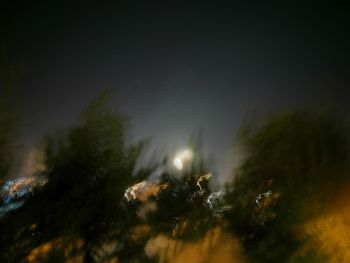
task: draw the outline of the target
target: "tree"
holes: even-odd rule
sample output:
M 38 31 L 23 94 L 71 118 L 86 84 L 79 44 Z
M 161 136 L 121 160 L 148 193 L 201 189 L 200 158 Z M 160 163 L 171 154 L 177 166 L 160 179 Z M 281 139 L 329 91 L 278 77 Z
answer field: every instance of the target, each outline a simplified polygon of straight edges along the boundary
M 193 156 L 187 166 L 182 170 L 180 175 L 173 171 L 167 171 L 161 175 L 160 183 L 167 186 L 157 197 L 157 211 L 151 216 L 149 222 L 158 232 L 167 234 L 174 233 L 174 229 L 182 225 L 186 225 L 185 229 L 179 233 L 177 237 L 186 240 L 193 240 L 202 238 L 205 234 L 215 223 L 213 219 L 211 211 L 207 203 L 207 199 L 211 192 L 208 184 L 212 174 L 209 169 L 207 160 L 205 158 L 202 148 L 201 134 L 191 136 L 189 143 L 189 147 L 193 152 Z
M 228 219 L 235 233 L 240 236 L 252 262 L 287 262 L 305 240 L 295 238 L 298 226 L 311 218 L 319 215 L 326 205 L 331 203 L 340 185 L 349 180 L 346 168 L 349 156 L 348 140 L 346 130 L 341 121 L 331 114 L 298 111 L 292 113 L 282 114 L 273 118 L 259 126 L 246 124 L 242 128 L 238 138 L 243 160 L 235 172 L 235 178 L 228 199 L 234 208 Z
M 79 251 L 87 261 L 91 260 L 94 249 L 103 243 L 121 236 L 128 223 L 126 219 L 129 215 L 123 207 L 121 202 L 125 189 L 139 178 L 132 176 L 136 161 L 142 149 L 142 142 L 130 146 L 127 141 L 126 119 L 112 110 L 107 106 L 108 93 L 104 92 L 91 102 L 81 114 L 78 120 L 78 124 L 65 131 L 46 137 L 46 159 L 48 183 L 46 187 L 27 201 L 25 205 L 8 218 L 6 235 L 2 235 L 2 248 L 6 257 L 4 261 L 17 261 L 30 253 L 30 251 L 46 243 L 64 239 L 68 247 L 72 243 L 82 242 L 83 246 Z M 40 235 L 35 242 L 29 242 L 33 227 Z M 63 256 L 67 248 L 63 246 L 60 252 Z M 18 229 L 26 230 L 18 233 Z M 20 246 L 21 253 L 17 253 Z

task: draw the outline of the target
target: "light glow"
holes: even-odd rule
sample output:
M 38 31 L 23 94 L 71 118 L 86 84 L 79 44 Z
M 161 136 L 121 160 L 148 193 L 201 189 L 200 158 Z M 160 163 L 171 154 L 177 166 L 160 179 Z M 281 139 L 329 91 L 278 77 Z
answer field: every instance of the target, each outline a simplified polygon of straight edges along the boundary
M 178 153 L 175 157 L 173 161 L 173 165 L 179 170 L 182 170 L 184 167 L 184 163 L 192 159 L 193 155 L 192 151 L 188 149 L 187 149 Z

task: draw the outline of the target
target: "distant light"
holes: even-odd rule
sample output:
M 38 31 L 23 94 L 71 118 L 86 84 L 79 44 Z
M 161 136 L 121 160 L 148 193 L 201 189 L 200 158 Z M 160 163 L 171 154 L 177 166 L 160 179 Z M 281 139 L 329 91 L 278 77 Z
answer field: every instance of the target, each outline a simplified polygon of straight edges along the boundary
M 183 164 L 181 159 L 179 158 L 175 158 L 173 162 L 174 166 L 179 170 L 182 170 L 183 168 Z
M 175 157 L 173 161 L 173 165 L 179 170 L 182 170 L 184 167 L 184 162 L 188 161 L 193 157 L 193 153 L 189 148 L 178 153 Z

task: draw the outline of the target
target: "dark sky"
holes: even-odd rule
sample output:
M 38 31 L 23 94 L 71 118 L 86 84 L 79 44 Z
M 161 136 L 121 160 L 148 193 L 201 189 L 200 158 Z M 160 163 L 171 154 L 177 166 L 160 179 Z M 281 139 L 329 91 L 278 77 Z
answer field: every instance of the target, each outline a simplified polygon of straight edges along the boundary
M 205 145 L 216 157 L 218 165 L 222 167 L 225 153 L 230 149 L 236 131 L 245 113 L 253 111 L 264 113 L 271 111 L 304 107 L 314 108 L 331 106 L 344 113 L 349 111 L 350 55 L 350 6 L 337 5 L 331 1 L 278 1 L 274 4 L 268 4 L 264 1 L 196 1 L 161 1 L 157 3 L 149 1 L 8 1 L 1 1 L 1 37 L 15 59 L 24 61 L 26 69 L 23 92 L 25 118 L 24 125 L 24 141 L 30 144 L 46 131 L 72 123 L 81 109 L 101 90 L 109 88 L 114 92 L 110 104 L 130 116 L 134 138 L 152 137 L 155 148 L 184 146 L 192 132 L 202 129 Z

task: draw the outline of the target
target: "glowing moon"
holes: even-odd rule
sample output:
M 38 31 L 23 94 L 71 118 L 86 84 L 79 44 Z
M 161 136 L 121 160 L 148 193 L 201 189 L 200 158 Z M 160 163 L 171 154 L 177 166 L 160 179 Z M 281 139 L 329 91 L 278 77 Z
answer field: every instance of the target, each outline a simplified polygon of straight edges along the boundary
M 173 165 L 179 170 L 182 170 L 184 167 L 184 162 L 186 162 L 190 160 L 193 156 L 193 154 L 191 150 L 187 149 L 178 153 L 175 157 L 173 161 Z
M 181 159 L 179 158 L 175 158 L 173 162 L 174 166 L 179 170 L 182 170 L 183 168 L 183 164 Z

